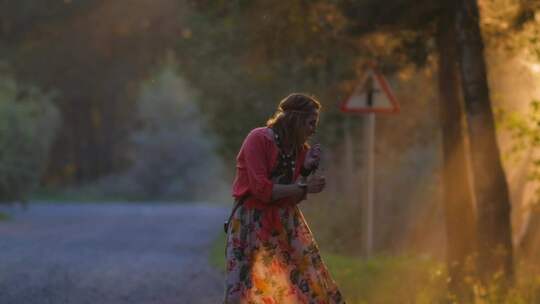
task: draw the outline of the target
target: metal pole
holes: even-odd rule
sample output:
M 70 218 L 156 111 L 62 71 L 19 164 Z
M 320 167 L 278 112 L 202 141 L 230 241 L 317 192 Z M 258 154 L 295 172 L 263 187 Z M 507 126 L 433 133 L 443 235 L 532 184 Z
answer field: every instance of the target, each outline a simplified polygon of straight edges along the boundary
M 369 113 L 365 119 L 366 123 L 366 162 L 367 179 L 366 184 L 366 202 L 365 215 L 366 222 L 366 255 L 368 258 L 372 256 L 373 250 L 374 221 L 374 169 L 375 161 L 374 157 L 375 143 L 375 124 L 376 122 L 374 113 Z
M 353 143 L 351 131 L 351 118 L 347 116 L 343 121 L 344 125 L 345 144 L 345 148 L 344 171 L 345 175 L 344 184 L 344 189 L 345 199 L 349 205 L 353 199 L 354 181 L 353 174 L 354 176 L 354 164 L 353 147 Z

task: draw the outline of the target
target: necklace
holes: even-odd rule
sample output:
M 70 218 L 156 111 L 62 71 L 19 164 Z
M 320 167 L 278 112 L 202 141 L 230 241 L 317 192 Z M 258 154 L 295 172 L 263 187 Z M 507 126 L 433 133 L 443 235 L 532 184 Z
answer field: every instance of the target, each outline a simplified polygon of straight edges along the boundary
M 296 157 L 294 149 L 291 153 L 285 153 L 279 135 L 274 131 L 274 139 L 279 151 L 277 164 L 272 172 L 271 177 L 281 184 L 288 184 L 292 183 L 293 175 L 295 167 L 295 161 Z

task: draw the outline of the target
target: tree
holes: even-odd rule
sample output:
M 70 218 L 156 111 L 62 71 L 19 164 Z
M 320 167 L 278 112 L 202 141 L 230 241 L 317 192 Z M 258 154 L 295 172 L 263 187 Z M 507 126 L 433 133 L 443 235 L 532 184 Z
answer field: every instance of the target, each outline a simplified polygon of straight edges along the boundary
M 132 199 L 187 200 L 217 200 L 228 197 L 229 190 L 220 183 L 222 174 L 221 160 L 215 151 L 214 137 L 203 129 L 206 124 L 199 111 L 196 94 L 182 78 L 178 76 L 174 60 L 171 59 L 169 63 L 152 75 L 142 86 L 140 96 L 137 100 L 137 115 L 141 125 L 140 129 L 132 133 L 133 151 L 133 166 L 124 172 L 110 176 L 100 181 L 100 188 L 109 195 Z
M 472 169 L 474 181 L 474 193 L 477 201 L 478 219 L 478 243 L 480 270 L 484 278 L 502 271 L 503 277 L 511 280 L 513 274 L 512 259 L 511 230 L 509 223 L 510 205 L 506 183 L 500 162 L 500 157 L 495 140 L 493 121 L 485 71 L 485 60 L 482 51 L 482 38 L 480 34 L 478 11 L 476 1 L 465 1 L 456 7 L 459 18 L 456 23 L 460 58 L 461 78 L 468 122 L 468 134 L 472 143 L 471 150 Z M 386 25 L 386 30 L 391 28 L 397 31 L 427 27 L 444 16 L 445 6 L 451 2 L 444 1 L 433 4 L 426 3 L 421 9 L 418 5 L 404 6 L 405 1 L 397 1 L 381 4 L 374 2 L 343 1 L 350 9 L 349 16 L 362 13 L 356 16 L 359 20 L 361 16 L 376 16 L 377 21 L 364 19 L 357 23 L 360 29 L 369 28 L 366 24 Z M 440 89 L 444 99 L 447 91 L 456 90 L 456 86 Z M 379 14 L 384 8 L 388 14 Z M 444 186 L 451 189 L 452 185 L 446 184 L 447 179 Z M 461 168 L 466 169 L 463 158 Z M 430 38 L 427 31 L 426 41 Z M 445 69 L 445 62 L 440 65 Z M 426 12 L 431 12 L 430 18 Z M 493 252 L 494 247 L 499 251 Z M 452 133 L 446 133 L 447 137 Z
M 510 213 L 510 201 L 504 172 L 501 163 L 499 150 L 496 141 L 493 115 L 487 82 L 485 60 L 483 50 L 484 46 L 480 30 L 478 6 L 476 0 L 462 0 L 457 7 L 456 25 L 461 79 L 470 139 L 470 151 L 473 177 L 474 181 L 473 191 L 477 204 L 478 265 L 481 278 L 485 284 L 499 278 L 507 283 L 512 281 L 514 272 L 513 265 L 513 252 L 511 238 Z
M 221 153 L 227 161 L 232 161 L 248 129 L 265 121 L 273 112 L 278 101 L 292 91 L 305 91 L 314 94 L 324 103 L 325 113 L 321 126 L 326 127 L 328 121 L 339 121 L 339 115 L 334 105 L 335 101 L 344 98 L 343 84 L 354 78 L 355 58 L 367 49 L 351 47 L 352 43 L 343 33 L 345 24 L 341 12 L 333 5 L 323 1 L 311 4 L 298 0 L 284 2 L 244 1 L 193 1 L 193 7 L 196 11 L 190 20 L 191 38 L 180 40 L 177 50 L 182 72 L 203 93 L 202 104 L 203 110 L 214 131 L 224 140 L 220 148 Z M 335 141 L 336 136 L 329 136 L 322 140 Z
M 392 1 L 388 8 L 386 3 L 367 2 L 342 1 L 348 10 L 349 16 L 360 20 L 356 29 L 360 34 L 369 29 L 368 24 L 373 28 L 377 28 L 372 24 L 377 24 L 385 30 L 398 33 L 409 30 L 416 31 L 418 39 L 411 42 L 405 38 L 402 43 L 405 47 L 399 50 L 411 54 L 410 60 L 419 64 L 425 63 L 413 54 L 423 54 L 437 53 L 438 62 L 439 100 L 443 155 L 442 182 L 447 241 L 446 256 L 450 280 L 449 285 L 450 293 L 464 300 L 470 299 L 472 293 L 471 286 L 466 283 L 466 277 L 475 275 L 476 226 L 468 174 L 467 155 L 465 144 L 467 133 L 463 128 L 463 111 L 460 84 L 460 80 L 456 64 L 457 60 L 454 17 L 454 6 L 451 1 L 441 1 L 405 6 L 406 1 Z M 430 49 L 424 42 L 435 39 L 436 49 Z M 434 26 L 436 31 L 429 30 Z M 384 10 L 386 14 L 379 13 Z
M 45 93 L 35 87 L 19 84 L 1 69 L 0 83 L 0 169 L 2 173 L 0 177 L 0 202 L 25 201 L 38 184 L 45 167 L 46 160 L 60 122 L 59 112 L 52 102 L 53 96 Z
M 129 166 L 130 133 L 136 128 L 135 101 L 139 84 L 159 64 L 167 50 L 173 47 L 182 29 L 179 24 L 181 20 L 182 3 L 172 0 L 150 1 L 146 0 L 124 1 L 34 1 L 23 0 L 19 1 L 2 1 L 0 11 L 2 22 L 0 29 L 0 50 L 12 68 L 18 81 L 33 84 L 48 92 L 53 90 L 59 94 L 55 101 L 63 118 L 43 182 L 48 185 L 60 186 L 88 182 L 117 171 L 125 169 Z
M 447 244 L 447 266 L 450 279 L 449 283 L 450 293 L 469 301 L 472 294 L 471 286 L 466 283 L 466 277 L 474 274 L 474 269 L 470 269 L 476 248 L 475 220 L 474 216 L 467 161 L 467 153 L 465 145 L 465 134 L 463 128 L 463 114 L 461 92 L 457 64 L 457 50 L 455 34 L 454 12 L 451 8 L 447 13 L 441 15 L 437 23 L 436 41 L 438 53 L 438 72 L 441 128 L 443 135 L 443 170 L 442 174 L 443 182 L 443 200 L 445 213 Z

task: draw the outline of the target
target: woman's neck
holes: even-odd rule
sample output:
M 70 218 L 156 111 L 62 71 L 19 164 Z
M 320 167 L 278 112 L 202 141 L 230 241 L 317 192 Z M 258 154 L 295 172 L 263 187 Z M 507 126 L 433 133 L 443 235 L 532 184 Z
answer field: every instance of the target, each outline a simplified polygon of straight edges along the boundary
M 290 154 L 292 153 L 294 149 L 293 148 L 285 136 L 284 135 L 286 134 L 278 134 L 278 132 L 271 127 L 269 129 L 271 133 L 272 137 L 280 149 L 281 149 L 283 153 Z M 276 139 L 275 135 L 276 136 L 277 134 L 278 138 Z

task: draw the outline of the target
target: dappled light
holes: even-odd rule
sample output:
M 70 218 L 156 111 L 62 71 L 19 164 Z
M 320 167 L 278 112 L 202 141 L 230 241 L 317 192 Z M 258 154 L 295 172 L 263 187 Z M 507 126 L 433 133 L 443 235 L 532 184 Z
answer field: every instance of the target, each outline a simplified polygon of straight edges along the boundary
M 241 298 L 264 304 L 310 303 L 321 296 L 320 303 L 472 303 L 540 303 L 540 35 L 540 2 L 533 0 L 425 0 L 211 1 L 173 0 L 21 0 L 0 2 L 0 253 L 0 285 L 0 303 L 33 303 L 41 299 L 53 303 L 219 303 L 236 285 L 225 280 L 235 266 L 234 258 L 250 260 L 237 271 L 243 282 Z M 310 104 L 288 108 L 275 107 L 290 96 Z M 288 125 L 265 124 L 273 115 L 287 117 Z M 254 147 L 246 144 L 255 129 L 264 135 Z M 286 247 L 305 243 L 297 256 L 289 256 Z M 240 246 L 241 250 L 231 250 L 226 243 Z M 230 214 L 231 226 L 222 227 Z

